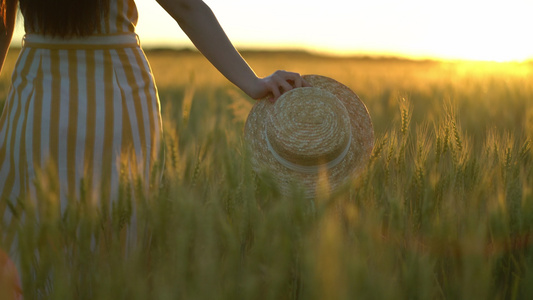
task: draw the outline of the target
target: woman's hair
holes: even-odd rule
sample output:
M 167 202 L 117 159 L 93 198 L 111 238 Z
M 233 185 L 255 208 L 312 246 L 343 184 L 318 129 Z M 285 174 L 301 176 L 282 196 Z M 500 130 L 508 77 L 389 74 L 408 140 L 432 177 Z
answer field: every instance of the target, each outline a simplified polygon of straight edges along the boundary
M 99 29 L 101 20 L 105 17 L 109 10 L 109 0 L 19 0 L 20 10 L 24 16 L 27 29 L 48 35 L 64 37 L 79 36 L 84 36 L 92 34 Z
M 0 0 L 0 17 L 4 29 L 7 27 L 8 23 L 8 10 L 10 9 L 6 0 Z
M 0 0 L 0 15 L 2 20 L 2 24 L 3 24 L 5 28 L 7 20 L 6 7 L 6 0 Z

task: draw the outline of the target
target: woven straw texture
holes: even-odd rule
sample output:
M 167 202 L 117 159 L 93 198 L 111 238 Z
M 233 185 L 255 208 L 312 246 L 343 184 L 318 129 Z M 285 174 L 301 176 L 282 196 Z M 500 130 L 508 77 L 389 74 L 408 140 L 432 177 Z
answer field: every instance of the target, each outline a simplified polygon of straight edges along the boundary
M 337 188 L 346 181 L 360 174 L 369 158 L 374 144 L 374 135 L 372 123 L 367 108 L 357 95 L 346 86 L 333 79 L 318 75 L 304 75 L 303 78 L 313 87 L 297 88 L 285 93 L 274 103 L 263 100 L 257 101 L 248 116 L 245 126 L 245 139 L 252 152 L 252 164 L 255 172 L 268 171 L 273 172 L 282 194 L 288 194 L 292 185 L 297 185 L 303 188 L 307 198 L 315 197 L 319 180 L 331 191 Z

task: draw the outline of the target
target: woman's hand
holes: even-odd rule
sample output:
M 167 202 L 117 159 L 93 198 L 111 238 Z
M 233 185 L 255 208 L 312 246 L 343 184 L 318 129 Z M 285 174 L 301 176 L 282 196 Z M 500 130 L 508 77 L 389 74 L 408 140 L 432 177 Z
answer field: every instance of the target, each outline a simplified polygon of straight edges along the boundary
M 279 70 L 268 76 L 263 78 L 258 78 L 253 86 L 249 87 L 244 87 L 243 90 L 251 97 L 255 99 L 261 99 L 267 97 L 270 101 L 275 102 L 283 93 L 293 89 L 293 88 L 306 87 L 311 86 L 297 73 Z
M 157 0 L 160 5 L 174 18 L 200 52 L 229 80 L 251 97 L 255 99 L 260 99 L 272 94 L 271 101 L 275 101 L 282 93 L 297 87 L 309 86 L 309 84 L 303 80 L 299 74 L 285 71 L 276 71 L 271 75 L 264 78 L 258 78 L 254 72 L 234 47 L 230 40 L 226 35 L 212 11 L 202 0 Z

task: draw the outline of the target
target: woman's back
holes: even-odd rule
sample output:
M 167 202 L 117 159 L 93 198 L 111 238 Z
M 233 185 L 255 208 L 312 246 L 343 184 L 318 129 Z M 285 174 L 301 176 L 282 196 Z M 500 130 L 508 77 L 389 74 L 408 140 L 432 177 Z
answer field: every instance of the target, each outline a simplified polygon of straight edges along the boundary
M 30 22 L 25 21 L 26 34 L 23 48 L 14 71 L 9 94 L 0 121 L 0 198 L 13 200 L 23 194 L 35 198 L 38 194 L 34 184 L 43 169 L 58 175 L 59 208 L 64 211 L 69 201 L 75 201 L 84 194 L 80 190 L 85 189 L 94 205 L 112 202 L 118 195 L 121 174 L 121 165 L 128 164 L 127 173 L 135 173 L 147 181 L 159 149 L 161 124 L 157 90 L 149 65 L 134 32 L 137 19 L 137 10 L 133 0 L 109 0 L 109 9 L 92 36 L 69 37 L 65 38 L 46 34 Z M 0 205 L 0 218 L 4 212 Z
M 94 33 L 98 35 L 105 34 L 114 34 L 133 33 L 138 20 L 138 12 L 134 0 L 109 0 L 109 7 L 105 15 L 105 18 L 100 19 L 100 21 Z M 38 34 L 42 34 L 42 30 L 38 28 L 32 28 L 30 22 L 25 22 L 25 29 L 26 33 Z M 21 9 L 26 21 L 27 19 L 28 21 L 27 14 L 34 13 L 33 11 Z M 38 27 L 37 25 L 33 27 Z M 41 1 L 43 0 L 36 0 Z

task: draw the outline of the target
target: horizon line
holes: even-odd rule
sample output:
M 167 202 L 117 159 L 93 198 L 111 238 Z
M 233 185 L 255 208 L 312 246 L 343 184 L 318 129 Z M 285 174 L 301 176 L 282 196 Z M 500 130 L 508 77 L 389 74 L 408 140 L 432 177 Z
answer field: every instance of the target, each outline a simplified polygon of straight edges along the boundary
M 512 60 L 506 61 L 460 58 L 448 58 L 429 55 L 413 55 L 389 52 L 355 51 L 313 50 L 306 47 L 291 47 L 251 46 L 249 45 L 243 46 L 235 45 L 238 52 L 242 54 L 263 54 L 273 54 L 278 53 L 308 55 L 306 56 L 321 57 L 335 59 L 355 59 L 378 60 L 397 60 L 421 62 L 476 62 L 499 63 L 508 63 L 529 64 L 533 63 L 533 56 L 523 60 Z M 148 52 L 166 51 L 201 53 L 194 46 L 188 45 L 171 45 L 163 43 L 160 44 L 147 42 L 149 43 L 142 44 L 142 49 Z M 15 43 L 11 43 L 9 49 L 21 49 L 23 45 Z

